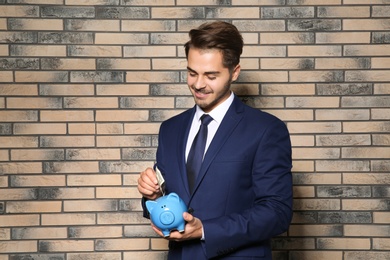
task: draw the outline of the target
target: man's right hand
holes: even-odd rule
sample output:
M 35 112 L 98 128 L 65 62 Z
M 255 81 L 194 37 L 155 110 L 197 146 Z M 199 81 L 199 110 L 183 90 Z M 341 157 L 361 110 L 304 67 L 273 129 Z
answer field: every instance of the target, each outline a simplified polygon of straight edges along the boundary
M 149 167 L 144 171 L 140 173 L 140 176 L 138 180 L 138 190 L 141 194 L 144 197 L 150 200 L 154 200 L 162 196 L 155 172 L 152 168 Z

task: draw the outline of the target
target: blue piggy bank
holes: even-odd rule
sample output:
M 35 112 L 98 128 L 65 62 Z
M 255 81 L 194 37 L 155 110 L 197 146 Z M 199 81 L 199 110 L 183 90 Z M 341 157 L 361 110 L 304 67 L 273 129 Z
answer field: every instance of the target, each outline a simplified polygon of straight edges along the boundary
M 167 195 L 162 197 L 161 197 L 154 201 L 146 201 L 146 207 L 150 214 L 151 220 L 155 226 L 161 230 L 165 237 L 170 236 L 170 231 L 174 230 L 178 230 L 180 232 L 184 231 L 185 222 L 183 218 L 183 213 L 187 211 L 187 207 L 180 197 L 175 193 L 171 193 Z

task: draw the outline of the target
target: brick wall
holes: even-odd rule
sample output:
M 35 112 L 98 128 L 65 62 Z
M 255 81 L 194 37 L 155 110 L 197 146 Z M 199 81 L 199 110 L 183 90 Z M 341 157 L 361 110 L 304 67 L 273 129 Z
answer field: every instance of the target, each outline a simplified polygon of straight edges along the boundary
M 0 260 L 44 259 L 165 259 L 167 242 L 156 237 L 149 224 L 141 215 L 140 198 L 135 185 L 139 172 L 154 162 L 159 124 L 164 120 L 192 106 L 193 102 L 186 85 L 186 62 L 182 45 L 187 39 L 187 31 L 207 20 L 229 20 L 241 30 L 246 44 L 242 60 L 243 72 L 233 90 L 248 104 L 276 115 L 287 123 L 293 144 L 294 218 L 289 232 L 273 239 L 274 260 L 339 260 L 388 259 L 390 252 L 390 22 L 390 0 L 158 0 L 0 0 Z

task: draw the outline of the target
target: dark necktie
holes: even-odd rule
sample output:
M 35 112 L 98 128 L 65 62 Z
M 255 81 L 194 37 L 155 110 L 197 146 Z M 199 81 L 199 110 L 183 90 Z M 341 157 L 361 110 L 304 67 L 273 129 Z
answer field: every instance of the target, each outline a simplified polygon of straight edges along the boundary
M 192 194 L 195 183 L 197 177 L 200 170 L 203 159 L 207 138 L 208 130 L 208 125 L 213 119 L 212 117 L 204 113 L 201 118 L 201 125 L 199 131 L 195 137 L 188 155 L 187 160 L 187 174 L 190 191 Z

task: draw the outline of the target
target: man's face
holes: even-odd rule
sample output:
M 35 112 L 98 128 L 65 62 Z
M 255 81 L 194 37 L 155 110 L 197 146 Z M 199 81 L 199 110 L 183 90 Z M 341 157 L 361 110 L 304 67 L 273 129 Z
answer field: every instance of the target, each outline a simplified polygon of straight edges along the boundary
M 190 48 L 188 55 L 187 78 L 187 83 L 196 103 L 204 112 L 208 113 L 230 96 L 230 86 L 231 82 L 237 79 L 240 71 L 240 65 L 236 66 L 232 73 L 229 73 L 229 69 L 223 66 L 223 57 L 221 52 L 215 49 L 205 50 Z

